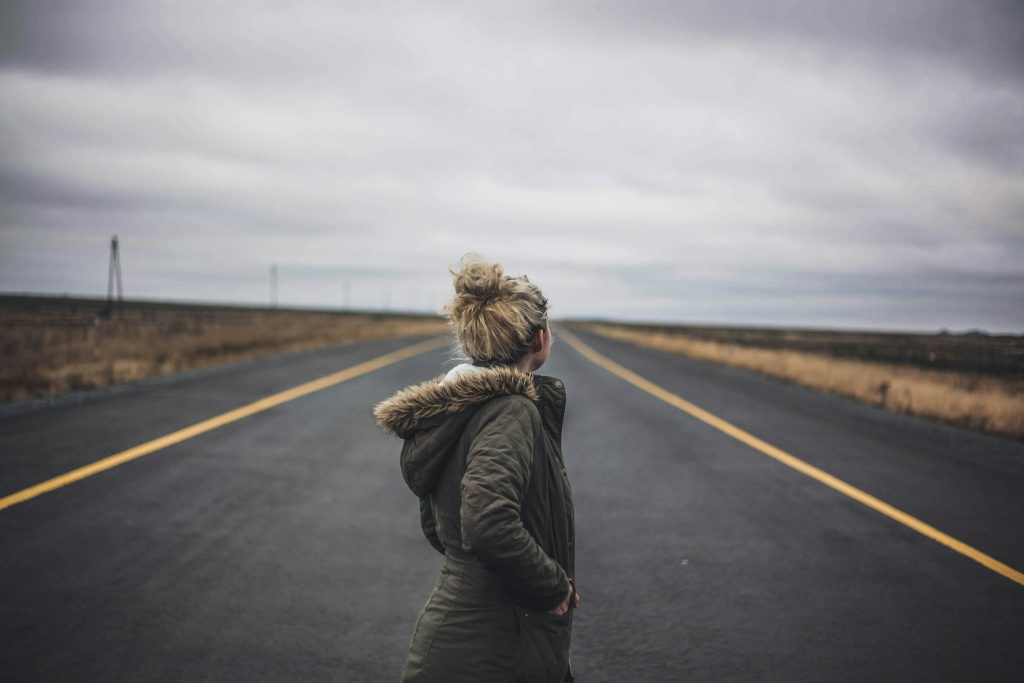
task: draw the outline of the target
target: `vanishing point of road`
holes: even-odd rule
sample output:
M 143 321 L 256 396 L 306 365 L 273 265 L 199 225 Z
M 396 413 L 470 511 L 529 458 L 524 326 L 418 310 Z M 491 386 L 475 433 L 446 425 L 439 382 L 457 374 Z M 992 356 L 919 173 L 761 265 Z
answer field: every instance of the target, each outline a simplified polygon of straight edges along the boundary
M 748 373 L 637 347 L 572 328 L 560 334 L 545 373 L 565 379 L 569 399 L 563 439 L 577 510 L 577 581 L 584 601 L 575 618 L 572 662 L 579 681 L 1024 681 L 1024 444 L 891 413 Z M 441 558 L 420 535 L 416 502 L 397 469 L 400 443 L 376 430 L 371 407 L 401 386 L 428 379 L 451 365 L 449 348 L 436 339 L 408 338 L 288 354 L 58 399 L 51 404 L 0 408 L 0 681 L 395 681 L 419 610 L 435 581 Z

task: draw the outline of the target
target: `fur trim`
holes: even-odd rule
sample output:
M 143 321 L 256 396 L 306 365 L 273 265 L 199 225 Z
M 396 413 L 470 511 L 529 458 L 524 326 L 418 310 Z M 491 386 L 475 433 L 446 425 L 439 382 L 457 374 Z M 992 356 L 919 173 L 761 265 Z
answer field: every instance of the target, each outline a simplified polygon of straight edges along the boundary
M 521 394 L 532 400 L 537 400 L 538 395 L 531 375 L 511 366 L 482 367 L 479 371 L 460 374 L 442 383 L 443 375 L 403 389 L 375 406 L 373 413 L 381 429 L 388 433 L 404 438 L 413 432 L 421 420 L 438 415 L 455 413 L 499 395 Z

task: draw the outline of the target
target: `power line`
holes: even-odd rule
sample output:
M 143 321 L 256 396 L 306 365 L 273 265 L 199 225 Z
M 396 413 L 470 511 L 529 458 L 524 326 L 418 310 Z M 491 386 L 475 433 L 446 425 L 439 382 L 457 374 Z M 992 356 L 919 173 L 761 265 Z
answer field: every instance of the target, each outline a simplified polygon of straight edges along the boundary
M 108 312 L 112 311 L 114 303 L 114 288 L 116 282 L 117 302 L 119 303 L 123 301 L 123 295 L 122 278 L 119 251 L 119 241 L 117 235 L 113 235 L 111 239 L 108 274 Z
M 270 270 L 270 303 L 272 308 L 277 308 L 278 302 L 278 268 L 276 264 L 272 264 Z

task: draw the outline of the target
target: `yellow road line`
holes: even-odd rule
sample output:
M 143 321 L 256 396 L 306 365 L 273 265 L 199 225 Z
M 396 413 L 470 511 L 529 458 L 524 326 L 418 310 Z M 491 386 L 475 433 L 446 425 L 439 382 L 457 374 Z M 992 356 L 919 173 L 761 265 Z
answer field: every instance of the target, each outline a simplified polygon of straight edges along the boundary
M 592 362 L 638 388 L 756 450 L 927 537 L 1019 584 L 1024 586 L 1024 574 L 967 544 L 858 488 L 774 446 L 655 384 L 595 351 L 563 326 L 559 331 L 560 335 L 576 350 Z
M 446 337 L 438 337 L 400 349 L 348 368 L 264 398 L 96 461 L 30 487 L 0 498 L 0 510 L 10 507 L 117 466 L 274 407 L 437 348 L 446 342 Z

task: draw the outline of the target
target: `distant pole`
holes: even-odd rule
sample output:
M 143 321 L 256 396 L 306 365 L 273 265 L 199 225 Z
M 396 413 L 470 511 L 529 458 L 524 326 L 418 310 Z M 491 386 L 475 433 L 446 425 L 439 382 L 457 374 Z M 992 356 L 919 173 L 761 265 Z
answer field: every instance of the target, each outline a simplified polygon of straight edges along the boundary
M 385 311 L 390 311 L 391 303 L 391 290 L 387 289 L 385 292 Z
M 270 271 L 270 288 L 271 308 L 277 308 L 278 302 L 278 268 L 276 264 L 272 264 Z
M 344 282 L 344 307 L 346 311 L 351 309 L 351 278 L 346 278 Z
M 112 311 L 114 303 L 114 290 L 116 282 L 116 301 L 120 303 L 123 299 L 122 279 L 119 252 L 119 243 L 117 235 L 113 235 L 111 239 L 108 274 L 108 312 Z

